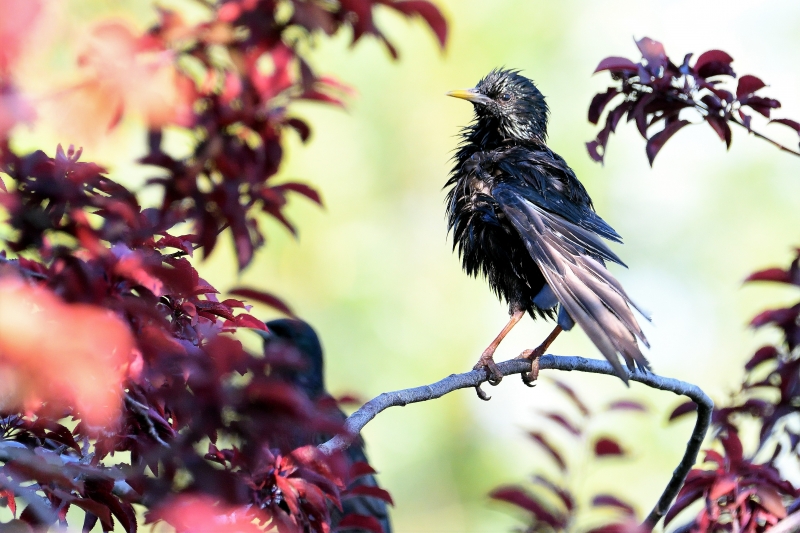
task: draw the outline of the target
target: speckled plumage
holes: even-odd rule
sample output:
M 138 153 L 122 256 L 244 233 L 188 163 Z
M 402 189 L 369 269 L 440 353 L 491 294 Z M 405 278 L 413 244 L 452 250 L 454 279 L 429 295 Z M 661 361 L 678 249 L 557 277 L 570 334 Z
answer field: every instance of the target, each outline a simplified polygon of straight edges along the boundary
M 630 308 L 634 305 L 619 284 L 605 268 L 605 260 L 624 264 L 604 243 L 603 239 L 621 242 L 620 236 L 595 213 L 590 197 L 567 163 L 546 145 L 548 108 L 542 95 L 533 83 L 516 71 L 500 69 L 490 72 L 473 90 L 450 93 L 474 103 L 475 120 L 462 130 L 462 142 L 454 158 L 454 165 L 448 182 L 447 205 L 448 224 L 465 271 L 470 275 L 484 275 L 495 293 L 509 304 L 510 313 L 524 311 L 535 317 L 556 318 L 562 329 L 569 330 L 576 321 L 609 361 L 622 373 L 618 355 L 622 356 L 629 368 L 649 366 L 636 341 L 647 342 Z

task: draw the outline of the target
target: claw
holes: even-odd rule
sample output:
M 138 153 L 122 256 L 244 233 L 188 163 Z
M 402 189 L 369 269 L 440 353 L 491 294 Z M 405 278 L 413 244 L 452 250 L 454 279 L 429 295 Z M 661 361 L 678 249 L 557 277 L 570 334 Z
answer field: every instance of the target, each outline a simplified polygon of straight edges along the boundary
M 484 353 L 473 368 L 475 371 L 483 368 L 486 369 L 488 383 L 493 386 L 497 386 L 502 381 L 503 375 L 494 360 L 492 355 L 487 355 Z
M 475 388 L 476 393 L 479 398 L 480 399 L 484 401 L 488 401 L 492 398 L 486 394 L 486 392 L 481 389 L 480 385 L 476 385 Z
M 532 388 L 536 386 L 536 380 L 538 379 L 539 369 L 539 359 L 543 354 L 545 350 L 542 346 L 535 349 L 528 349 L 523 351 L 516 359 L 522 359 L 531 360 L 531 371 L 528 373 L 522 373 L 521 375 L 523 383 L 527 386 Z

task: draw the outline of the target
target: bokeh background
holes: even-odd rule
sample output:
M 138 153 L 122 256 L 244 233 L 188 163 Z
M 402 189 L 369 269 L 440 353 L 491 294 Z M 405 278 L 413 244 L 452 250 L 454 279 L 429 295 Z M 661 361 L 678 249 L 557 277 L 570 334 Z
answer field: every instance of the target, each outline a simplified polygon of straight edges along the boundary
M 636 128 L 623 125 L 610 141 L 605 167 L 591 161 L 583 146 L 598 130 L 585 120 L 589 101 L 610 82 L 607 74 L 591 75 L 598 62 L 609 54 L 638 58 L 634 38 L 648 36 L 664 42 L 673 59 L 719 47 L 734 56 L 737 74 L 755 73 L 771 86 L 763 92 L 784 102 L 776 116 L 800 118 L 800 4 L 793 0 L 716 2 L 681 0 L 560 0 L 435 0 L 448 17 L 450 34 L 446 51 L 440 53 L 428 28 L 384 12 L 378 21 L 398 46 L 402 59 L 393 63 L 381 43 L 365 40 L 351 48 L 349 35 L 317 39 L 311 63 L 357 89 L 345 111 L 314 104 L 296 105 L 293 113 L 311 122 L 314 134 L 306 146 L 289 134 L 283 178 L 308 182 L 322 191 L 324 210 L 297 197 L 288 212 L 300 228 L 297 240 L 276 224 L 267 225 L 268 246 L 240 276 L 228 242 L 198 268 L 218 289 L 247 285 L 274 292 L 317 328 L 326 350 L 328 383 L 333 394 L 352 393 L 366 400 L 380 392 L 425 384 L 469 368 L 507 319 L 507 308 L 495 299 L 484 282 L 465 276 L 447 238 L 442 191 L 459 129 L 472 118 L 470 104 L 443 96 L 450 89 L 472 87 L 491 67 L 517 67 L 536 81 L 551 107 L 550 146 L 566 158 L 593 197 L 597 210 L 626 240 L 617 250 L 631 269 L 611 268 L 631 295 L 654 315 L 646 330 L 653 346 L 648 355 L 656 372 L 697 383 L 720 402 L 738 387 L 743 363 L 770 333 L 748 330 L 747 322 L 759 309 L 792 301 L 797 296 L 769 286 L 742 287 L 742 280 L 755 269 L 788 263 L 791 246 L 800 244 L 800 160 L 736 129 L 730 154 L 707 125 L 684 129 L 666 145 L 650 169 Z M 526 436 L 529 430 L 544 430 L 567 447 L 568 436 L 536 413 L 557 408 L 576 415 L 546 378 L 533 390 L 510 378 L 491 391 L 492 401 L 480 402 L 472 391 L 460 391 L 436 401 L 386 411 L 364 429 L 372 462 L 395 499 L 394 521 L 397 533 L 498 533 L 522 526 L 525 517 L 486 496 L 498 484 L 527 483 L 533 474 L 545 473 L 573 488 L 586 506 L 596 492 L 611 492 L 633 503 L 642 514 L 650 509 L 679 459 L 693 422 L 665 423 L 678 398 L 606 377 L 560 374 L 598 413 L 616 399 L 637 399 L 649 407 L 647 415 L 602 414 L 591 423 L 596 435 L 614 435 L 627 451 L 627 458 L 592 462 L 585 443 L 569 444 L 564 453 L 575 467 L 571 477 L 563 480 L 544 453 Z M 141 30 L 155 20 L 154 3 L 140 0 L 66 0 L 47 4 L 48 15 L 19 77 L 26 89 L 47 99 L 47 89 L 75 78 L 75 60 L 91 22 L 116 17 Z M 133 162 L 145 152 L 142 124 L 133 116 L 109 133 L 62 121 L 56 106 L 32 128 L 17 130 L 17 147 L 54 151 L 56 143 L 82 145 L 87 159 L 107 166 L 113 178 L 137 187 L 153 172 Z M 497 359 L 506 359 L 538 344 L 552 326 L 525 319 L 498 349 Z M 578 329 L 555 342 L 552 353 L 600 357 L 598 352 Z M 786 128 L 772 126 L 768 130 L 788 143 L 797 141 Z M 197 14 L 192 3 L 174 0 L 159 3 Z M 580 530 L 598 517 L 589 512 L 576 527 Z M 169 139 L 172 150 L 182 150 L 180 135 Z M 257 309 L 267 319 L 275 316 L 271 309 Z

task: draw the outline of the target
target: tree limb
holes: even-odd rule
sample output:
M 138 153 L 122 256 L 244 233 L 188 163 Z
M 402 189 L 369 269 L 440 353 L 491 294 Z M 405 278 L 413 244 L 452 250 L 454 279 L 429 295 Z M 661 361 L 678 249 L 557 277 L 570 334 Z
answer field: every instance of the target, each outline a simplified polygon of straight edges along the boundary
M 628 371 L 628 379 L 659 390 L 667 391 L 690 398 L 697 406 L 697 420 L 683 457 L 658 501 L 642 525 L 651 531 L 667 511 L 695 462 L 704 438 L 710 425 L 714 402 L 696 385 L 650 373 Z M 398 391 L 383 393 L 369 401 L 348 417 L 344 425 L 347 433 L 338 435 L 318 447 L 322 452 L 327 454 L 346 449 L 355 440 L 362 429 L 378 414 L 389 407 L 406 405 L 438 398 L 459 389 L 478 387 L 487 380 L 487 373 L 482 369 L 460 374 L 453 374 L 433 384 Z M 577 371 L 615 376 L 615 371 L 609 362 L 580 357 L 545 355 L 540 358 L 539 369 L 545 370 Z M 503 376 L 530 372 L 531 368 L 530 360 L 513 359 L 497 365 Z

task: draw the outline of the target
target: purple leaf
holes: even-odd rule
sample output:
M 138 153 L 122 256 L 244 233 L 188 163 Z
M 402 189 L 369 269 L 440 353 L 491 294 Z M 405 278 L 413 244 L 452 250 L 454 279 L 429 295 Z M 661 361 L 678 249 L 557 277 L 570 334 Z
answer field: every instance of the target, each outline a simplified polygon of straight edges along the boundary
M 257 301 L 282 312 L 287 315 L 294 316 L 294 314 L 290 308 L 280 299 L 271 294 L 254 289 L 244 288 L 236 288 L 228 292 L 231 294 L 244 297 L 244 298 Z
M 602 494 L 594 497 L 591 504 L 596 507 L 604 506 L 608 506 L 617 508 L 629 515 L 634 515 L 635 511 L 631 505 L 626 503 L 614 496 L 606 494 Z
M 678 130 L 691 123 L 685 120 L 677 120 L 668 125 L 661 131 L 652 136 L 648 141 L 646 147 L 646 151 L 651 167 L 656 156 L 668 139 L 671 138 Z
M 579 398 L 574 390 L 570 386 L 563 382 L 559 380 L 553 379 L 553 383 L 565 394 L 571 399 L 574 404 L 581 412 L 584 416 L 588 416 L 590 413 L 589 409 L 586 406 Z
M 563 458 L 549 442 L 545 438 L 543 434 L 538 432 L 532 432 L 528 434 L 533 440 L 543 447 L 554 460 L 562 471 L 566 470 L 566 464 Z
M 755 76 L 749 75 L 745 75 L 740 78 L 737 86 L 736 95 L 738 99 L 741 99 L 752 94 L 758 90 L 766 86 L 766 85 L 762 80 Z
M 573 435 L 578 436 L 581 434 L 581 431 L 570 422 L 566 418 L 560 414 L 556 413 L 548 413 L 544 415 L 548 419 L 556 423 Z
M 730 127 L 724 118 L 714 115 L 706 115 L 706 120 L 711 127 L 726 144 L 726 146 L 729 150 L 732 140 L 732 133 Z
M 305 184 L 293 182 L 273 186 L 272 189 L 279 191 L 282 193 L 286 191 L 292 191 L 302 195 L 321 206 L 324 205 L 319 194 L 315 189 Z
M 547 509 L 541 504 L 530 494 L 517 487 L 506 486 L 495 489 L 489 495 L 492 499 L 508 502 L 529 512 L 535 516 L 537 520 L 544 522 L 555 528 L 559 528 L 565 523 L 565 518 Z
M 800 122 L 789 119 L 782 118 L 784 119 L 774 119 L 769 121 L 769 123 L 779 123 L 787 126 L 795 130 L 800 135 Z
M 665 51 L 663 44 L 648 37 L 644 37 L 636 42 L 637 46 L 642 54 L 643 58 L 647 61 L 648 67 L 651 73 L 655 73 L 653 70 L 666 66 L 668 60 Z
M 594 96 L 590 105 L 588 115 L 588 120 L 593 124 L 597 124 L 603 111 L 607 105 L 613 98 L 619 94 L 619 90 L 613 87 L 609 87 L 605 93 L 599 93 Z
M 625 455 L 625 453 L 619 444 L 615 441 L 606 437 L 604 437 L 597 440 L 594 447 L 594 454 L 599 457 L 608 455 L 619 456 Z
M 407 0 L 405 1 L 396 1 L 388 4 L 393 8 L 407 15 L 418 15 L 424 19 L 435 33 L 441 47 L 444 48 L 447 37 L 447 24 L 442 14 L 436 6 L 428 1 Z
M 632 401 L 626 401 L 622 400 L 620 401 L 616 401 L 610 404 L 608 408 L 610 410 L 631 410 L 644 412 L 648 411 L 646 407 L 642 404 L 638 402 Z
M 670 421 L 674 420 L 686 414 L 694 412 L 697 410 L 697 405 L 692 401 L 688 401 L 681 404 L 673 410 L 668 419 Z
M 700 55 L 695 63 L 694 68 L 695 72 L 700 76 L 704 78 L 719 75 L 725 75 L 736 76 L 730 65 L 733 60 L 733 58 L 725 52 L 720 50 L 710 50 Z
M 616 71 L 621 71 L 636 72 L 639 65 L 626 58 L 613 56 L 611 57 L 607 57 L 599 63 L 594 72 L 595 73 L 605 70 Z
M 566 490 L 558 486 L 549 480 L 539 475 L 538 475 L 533 478 L 533 482 L 542 485 L 557 495 L 568 511 L 572 511 L 575 505 L 575 501 L 572 495 Z
M 773 346 L 764 346 L 756 351 L 752 358 L 745 364 L 745 369 L 749 371 L 767 361 L 775 360 L 779 354 L 778 350 Z

